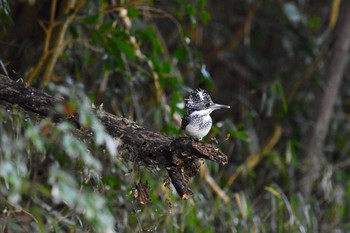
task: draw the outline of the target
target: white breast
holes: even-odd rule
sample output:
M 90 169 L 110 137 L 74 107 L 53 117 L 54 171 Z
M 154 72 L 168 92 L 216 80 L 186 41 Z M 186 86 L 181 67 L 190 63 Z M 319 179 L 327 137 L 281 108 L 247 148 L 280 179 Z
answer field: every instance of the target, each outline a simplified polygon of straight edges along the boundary
M 212 122 L 212 120 L 209 114 L 208 114 L 204 116 L 200 116 L 200 117 L 196 119 L 196 118 L 187 125 L 185 129 L 186 134 L 190 136 L 191 137 L 201 140 L 205 135 L 207 135 L 211 128 Z

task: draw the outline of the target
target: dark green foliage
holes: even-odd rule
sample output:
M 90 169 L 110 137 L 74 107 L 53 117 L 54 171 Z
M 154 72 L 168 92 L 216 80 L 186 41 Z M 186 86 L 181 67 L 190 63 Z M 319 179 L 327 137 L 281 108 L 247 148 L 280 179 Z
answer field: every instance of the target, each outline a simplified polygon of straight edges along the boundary
M 119 5 L 111 5 L 111 1 L 80 1 L 66 12 L 66 1 L 6 1 L 0 1 L 0 71 L 16 79 L 21 78 L 56 95 L 63 95 L 69 100 L 66 106 L 56 106 L 61 113 L 79 112 L 81 129 L 67 121 L 56 123 L 50 117 L 42 119 L 15 106 L 0 101 L 0 232 L 113 232 L 280 232 L 349 232 L 350 199 L 349 146 L 349 91 L 348 71 L 341 88 L 323 150 L 325 163 L 313 184 L 311 197 L 303 197 L 298 187 L 301 178 L 300 169 L 304 167 L 304 152 L 314 121 L 313 115 L 318 103 L 317 94 L 324 88 L 325 68 L 332 42 L 329 18 L 335 16 L 331 12 L 331 1 L 228 1 L 186 0 L 146 2 L 140 1 L 116 1 Z M 213 113 L 214 126 L 205 140 L 215 144 L 229 156 L 229 164 L 223 167 L 207 162 L 208 171 L 227 199 L 221 197 L 205 178 L 198 176 L 190 184 L 195 196 L 187 201 L 180 200 L 167 180 L 166 172 L 125 161 L 92 110 L 91 101 L 110 113 L 123 116 L 145 127 L 173 136 L 180 136 L 179 121 L 184 112 L 184 99 L 188 97 L 189 91 L 199 87 L 206 89 L 212 94 L 214 102 L 231 105 L 231 110 Z M 135 186 L 140 183 L 149 185 L 151 202 L 145 205 L 139 204 Z M 70 16 L 74 16 L 64 33 L 63 43 L 57 45 L 60 31 Z M 46 81 L 44 77 L 54 53 L 58 57 Z M 26 24 L 17 25 L 20 21 L 31 9 L 33 13 Z M 50 21 L 51 5 L 57 3 L 54 14 L 57 25 Z M 91 137 L 82 137 L 80 130 L 86 131 Z M 47 38 L 49 47 L 45 55 L 44 43 Z M 49 37 L 49 26 L 55 25 Z M 58 46 L 63 52 L 55 51 Z
M 97 158 L 104 158 L 108 161 L 113 159 L 109 155 L 116 156 L 116 150 L 113 141 L 103 128 L 90 109 L 90 105 L 86 98 L 72 98 L 70 103 L 77 106 L 79 102 L 80 122 L 83 127 L 92 127 L 94 138 L 91 142 L 84 142 L 74 135 L 75 127 L 68 122 L 62 122 L 55 125 L 50 119 L 43 119 L 36 123 L 31 120 L 34 116 L 25 115 L 16 108 L 1 108 L 1 142 L 0 149 L 2 162 L 0 166 L 2 187 L 1 192 L 2 197 L 1 208 L 6 211 L 2 219 L 4 226 L 11 229 L 16 226 L 20 229 L 32 229 L 28 231 L 50 231 L 51 223 L 60 221 L 59 229 L 70 228 L 78 223 L 75 218 L 86 219 L 88 225 L 83 227 L 88 229 L 90 224 L 96 230 L 113 229 L 115 221 L 109 208 L 105 197 L 96 190 L 101 182 L 102 170 L 102 164 L 107 162 Z M 31 228 L 27 228 L 13 217 L 21 208 L 21 204 L 32 203 L 28 209 L 22 209 L 23 213 L 31 217 L 38 225 Z M 54 211 L 49 206 L 54 206 L 64 202 L 67 208 L 59 208 Z M 84 185 L 90 182 L 96 183 L 94 188 Z M 100 149 L 102 144 L 106 146 L 107 153 Z M 71 213 L 63 213 L 70 210 Z M 5 224 L 6 220 L 10 223 Z

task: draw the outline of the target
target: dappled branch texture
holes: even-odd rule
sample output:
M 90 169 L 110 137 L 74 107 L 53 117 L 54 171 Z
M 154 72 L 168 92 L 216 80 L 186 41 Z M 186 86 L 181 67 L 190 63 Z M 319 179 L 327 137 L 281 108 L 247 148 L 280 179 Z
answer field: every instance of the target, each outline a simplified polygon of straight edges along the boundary
M 198 171 L 200 158 L 207 159 L 223 164 L 227 164 L 227 156 L 222 153 L 212 145 L 190 139 L 184 137 L 176 138 L 172 138 L 157 132 L 150 131 L 125 118 L 119 117 L 103 111 L 95 111 L 106 130 L 115 140 L 119 147 L 119 152 L 125 157 L 132 160 L 137 163 L 144 164 L 151 167 L 158 167 L 167 170 L 172 183 L 178 193 L 183 199 L 187 199 L 194 194 L 188 187 L 188 183 L 191 177 L 195 176 Z M 22 81 L 14 81 L 7 77 L 0 75 L 0 100 L 17 105 L 27 111 L 33 112 L 44 117 L 52 117 L 54 121 L 69 120 L 79 126 L 79 122 L 77 114 L 73 114 L 64 116 L 54 112 L 54 106 L 64 103 L 63 99 L 54 97 L 44 92 L 34 88 L 26 86 Z

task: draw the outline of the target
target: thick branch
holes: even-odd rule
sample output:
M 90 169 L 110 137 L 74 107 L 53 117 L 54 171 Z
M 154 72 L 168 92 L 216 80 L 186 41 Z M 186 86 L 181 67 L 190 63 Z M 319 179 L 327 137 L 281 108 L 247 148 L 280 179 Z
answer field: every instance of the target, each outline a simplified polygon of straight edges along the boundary
M 338 92 L 339 86 L 341 82 L 348 59 L 348 54 L 350 42 L 350 1 L 342 1 L 342 5 L 340 9 L 340 17 L 337 23 L 336 29 L 334 32 L 334 43 L 331 49 L 331 55 L 326 67 L 326 77 L 327 79 L 324 91 L 318 99 L 320 99 L 320 106 L 317 110 L 316 115 L 316 122 L 312 132 L 311 132 L 309 141 L 306 150 L 306 157 L 305 170 L 301 184 L 301 190 L 305 197 L 310 197 L 312 183 L 320 172 L 320 169 L 324 160 L 322 153 L 323 142 L 327 134 L 329 122 L 332 114 L 334 105 Z
M 187 186 L 189 179 L 198 173 L 198 159 L 202 158 L 211 160 L 223 164 L 227 164 L 227 156 L 222 153 L 211 145 L 193 140 L 189 138 L 172 138 L 159 133 L 148 130 L 127 119 L 115 116 L 106 112 L 97 111 L 97 115 L 108 132 L 119 144 L 120 151 L 126 150 L 128 152 L 123 154 L 136 162 L 151 166 L 167 169 L 173 184 L 180 196 L 184 199 L 191 197 L 193 193 Z M 9 103 L 18 105 L 27 111 L 33 112 L 45 117 L 52 116 L 56 122 L 63 119 L 68 119 L 78 125 L 79 124 L 77 115 L 71 116 L 67 116 L 57 115 L 54 111 L 54 106 L 63 103 L 62 99 L 55 98 L 48 94 L 39 90 L 27 86 L 21 82 L 16 82 L 4 76 L 0 76 L 0 99 Z

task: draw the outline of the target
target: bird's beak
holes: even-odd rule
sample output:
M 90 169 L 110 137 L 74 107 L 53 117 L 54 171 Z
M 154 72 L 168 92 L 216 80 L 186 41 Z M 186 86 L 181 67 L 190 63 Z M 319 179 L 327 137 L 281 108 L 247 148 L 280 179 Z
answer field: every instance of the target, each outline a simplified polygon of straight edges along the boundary
M 230 108 L 230 106 L 218 104 L 213 104 L 211 107 L 213 110 L 225 108 Z

